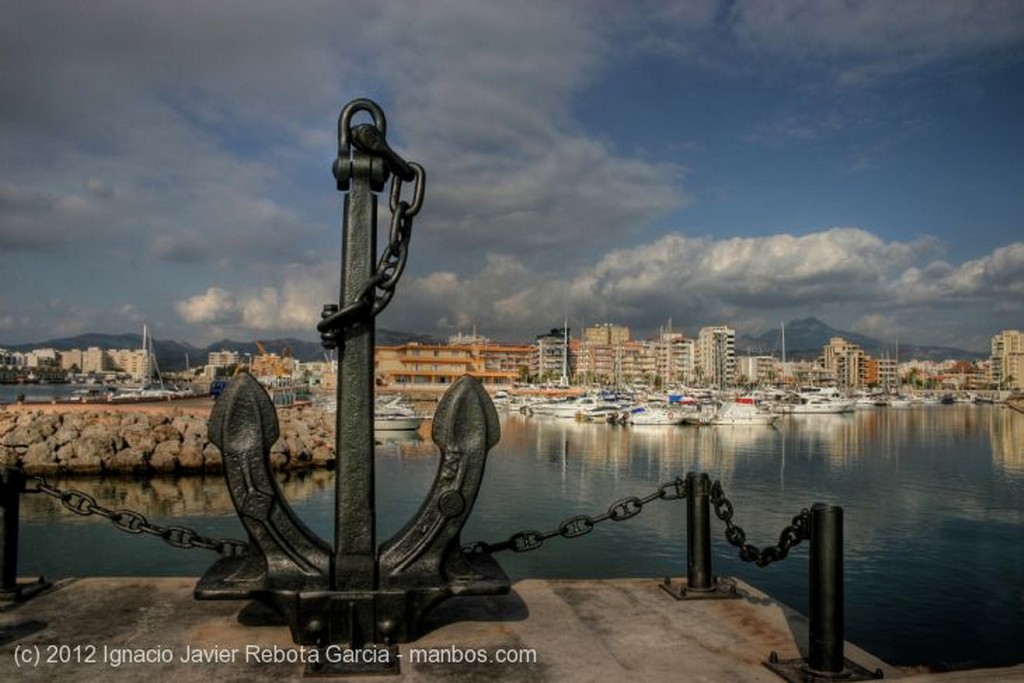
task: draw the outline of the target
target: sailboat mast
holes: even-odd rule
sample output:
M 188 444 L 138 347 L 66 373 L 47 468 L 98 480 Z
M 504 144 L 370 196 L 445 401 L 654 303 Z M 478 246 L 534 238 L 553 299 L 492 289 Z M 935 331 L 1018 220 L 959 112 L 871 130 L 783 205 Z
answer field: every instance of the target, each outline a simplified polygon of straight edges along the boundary
M 563 355 L 562 380 L 562 385 L 567 387 L 568 383 L 568 332 L 567 317 L 565 317 L 563 323 Z
M 142 344 L 143 361 L 142 366 L 142 376 L 141 380 L 143 388 L 147 385 L 150 379 L 152 373 L 151 364 L 151 357 L 149 353 L 148 340 L 148 328 L 145 323 L 143 327 Z
M 785 332 L 785 327 L 784 322 L 780 322 L 781 332 L 781 347 L 782 367 L 781 378 L 783 387 L 786 385 L 786 355 Z

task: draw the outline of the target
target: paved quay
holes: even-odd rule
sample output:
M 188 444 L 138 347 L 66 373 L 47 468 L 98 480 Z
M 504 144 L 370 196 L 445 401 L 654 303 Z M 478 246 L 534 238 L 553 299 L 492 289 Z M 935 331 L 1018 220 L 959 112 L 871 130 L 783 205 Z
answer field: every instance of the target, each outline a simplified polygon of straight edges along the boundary
M 741 599 L 714 601 L 675 601 L 652 579 L 613 580 L 522 580 L 507 597 L 450 599 L 434 612 L 434 629 L 415 643 L 401 645 L 400 675 L 348 676 L 351 681 L 756 681 L 781 681 L 762 664 L 772 650 L 785 660 L 805 655 L 807 622 L 803 617 L 743 582 L 736 582 Z M 0 612 L 0 680 L 49 681 L 271 681 L 304 679 L 305 664 L 280 660 L 313 656 L 293 644 L 286 627 L 242 625 L 239 621 L 245 602 L 202 602 L 192 599 L 195 578 L 91 578 L 67 581 L 29 601 Z M 1024 681 L 1024 667 L 909 676 L 848 643 L 845 656 L 870 671 L 881 670 L 887 679 L 941 683 L 990 680 Z

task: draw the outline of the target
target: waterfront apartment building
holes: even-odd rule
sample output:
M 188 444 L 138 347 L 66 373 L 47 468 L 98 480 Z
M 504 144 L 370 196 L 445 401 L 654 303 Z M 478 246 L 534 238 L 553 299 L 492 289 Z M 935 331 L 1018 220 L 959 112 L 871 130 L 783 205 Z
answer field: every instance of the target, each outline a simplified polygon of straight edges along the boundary
M 721 388 L 732 386 L 735 378 L 735 330 L 727 326 L 712 326 L 699 329 L 697 340 L 696 356 L 697 366 L 697 381 L 705 386 Z
M 109 350 L 98 347 L 89 347 L 85 350 L 77 349 L 64 350 L 60 352 L 61 359 L 60 363 L 62 368 L 67 371 L 88 374 L 102 374 L 122 370 L 122 366 L 118 363 L 117 358 L 120 353 L 128 353 L 128 350 Z
M 218 351 L 211 351 L 208 355 L 207 365 L 217 368 L 226 368 L 238 365 L 241 359 L 239 352 L 223 349 Z
M 573 361 L 571 357 L 571 349 L 569 341 L 569 327 L 551 329 L 548 333 L 537 335 L 529 363 L 529 376 L 542 382 L 556 382 L 565 384 L 569 382 Z
M 824 348 L 819 361 L 822 366 L 832 374 L 837 386 L 850 389 L 861 388 L 867 385 L 868 371 L 867 356 L 860 346 L 847 341 L 840 337 L 833 337 Z
M 450 385 L 464 375 L 473 376 L 484 384 L 509 385 L 524 378 L 531 363 L 534 347 L 525 345 L 510 345 L 479 342 L 455 345 L 443 344 L 426 344 L 411 342 L 395 346 L 376 346 L 375 361 L 375 373 L 378 382 L 385 385 L 440 386 Z
M 569 340 L 569 347 L 571 362 L 570 375 L 575 383 L 584 384 L 596 383 L 609 384 L 622 384 L 625 380 L 625 375 L 632 375 L 635 371 L 633 360 L 637 356 L 634 350 L 627 351 L 627 346 L 635 346 L 635 342 L 631 342 L 628 328 L 607 323 L 585 328 L 582 340 Z
M 995 386 L 1002 389 L 1018 390 L 1024 387 L 1024 331 L 1016 330 L 1005 330 L 992 337 L 990 358 L 991 364 L 992 381 Z
M 692 384 L 695 379 L 695 359 L 696 347 L 695 340 L 685 337 L 682 333 L 662 331 L 657 338 L 649 343 L 650 351 L 654 361 L 654 371 L 656 382 L 662 386 L 672 386 L 680 384 Z
M 895 359 L 889 358 L 878 358 L 866 357 L 864 361 L 865 370 L 863 387 L 877 387 L 885 390 L 896 389 L 900 383 L 898 376 L 897 365 Z
M 60 352 L 60 366 L 65 372 L 80 371 L 84 364 L 84 353 L 79 348 Z
M 630 333 L 628 327 L 620 326 L 609 323 L 602 324 L 589 327 L 584 330 L 584 340 L 589 344 L 608 346 L 614 346 L 626 343 L 630 340 Z
M 781 378 L 781 363 L 772 356 L 742 356 L 736 358 L 736 382 L 743 384 L 758 384 L 763 383 L 772 384 Z

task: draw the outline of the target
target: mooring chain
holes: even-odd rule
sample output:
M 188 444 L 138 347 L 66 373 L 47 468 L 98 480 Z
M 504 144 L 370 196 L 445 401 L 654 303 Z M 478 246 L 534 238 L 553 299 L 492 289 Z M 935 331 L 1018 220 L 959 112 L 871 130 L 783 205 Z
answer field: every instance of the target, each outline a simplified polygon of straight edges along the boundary
M 564 520 L 556 529 L 545 532 L 534 530 L 523 530 L 512 535 L 504 541 L 496 543 L 476 542 L 463 547 L 463 551 L 472 554 L 488 554 L 500 551 L 527 552 L 541 547 L 546 540 L 558 536 L 565 538 L 577 538 L 590 533 L 597 524 L 607 521 L 623 521 L 638 515 L 646 504 L 656 500 L 676 500 L 685 498 L 685 481 L 678 477 L 673 481 L 664 483 L 654 492 L 644 497 L 629 496 L 614 502 L 605 513 L 595 516 L 585 515 L 575 515 Z
M 805 508 L 797 515 L 793 517 L 791 523 L 781 531 L 777 545 L 766 547 L 762 550 L 746 542 L 746 535 L 743 529 L 732 521 L 734 511 L 732 503 L 725 496 L 720 481 L 716 480 L 711 487 L 709 501 L 714 507 L 716 516 L 726 524 L 725 538 L 732 545 L 740 549 L 739 558 L 746 562 L 752 562 L 762 567 L 785 558 L 791 548 L 809 537 L 810 511 Z
M 363 288 L 360 298 L 371 306 L 371 316 L 377 316 L 390 302 L 406 265 L 414 217 L 418 214 L 423 202 L 425 176 L 423 167 L 411 161 L 408 165 L 414 170 L 415 188 L 412 203 L 401 199 L 402 187 L 402 180 L 396 172 L 392 180 L 390 203 L 392 213 L 389 240 L 379 259 L 376 271 Z
M 347 152 L 349 141 L 361 151 L 380 159 L 392 176 L 390 195 L 391 218 L 389 239 L 379 258 L 375 271 L 362 286 L 354 302 L 340 309 L 336 304 L 325 304 L 318 328 L 325 348 L 336 348 L 340 330 L 350 325 L 361 316 L 375 317 L 381 313 L 390 302 L 406 265 L 414 218 L 421 209 L 425 193 L 425 172 L 421 164 L 406 161 L 389 146 L 379 125 L 364 124 L 354 127 L 343 117 L 339 138 L 345 141 L 341 146 L 340 154 Z M 405 181 L 414 183 L 411 202 L 401 198 Z
M 133 534 L 145 533 L 159 537 L 167 543 L 177 548 L 213 550 L 224 556 L 234 556 L 247 554 L 249 547 L 247 543 L 233 539 L 212 539 L 202 535 L 190 528 L 179 526 L 163 526 L 150 523 L 144 515 L 138 512 L 124 509 L 114 510 L 101 505 L 93 496 L 79 490 L 65 490 L 49 485 L 43 476 L 35 475 L 36 488 L 26 489 L 24 493 L 43 493 L 59 500 L 64 507 L 74 513 L 83 516 L 97 515 L 107 519 L 119 530 Z

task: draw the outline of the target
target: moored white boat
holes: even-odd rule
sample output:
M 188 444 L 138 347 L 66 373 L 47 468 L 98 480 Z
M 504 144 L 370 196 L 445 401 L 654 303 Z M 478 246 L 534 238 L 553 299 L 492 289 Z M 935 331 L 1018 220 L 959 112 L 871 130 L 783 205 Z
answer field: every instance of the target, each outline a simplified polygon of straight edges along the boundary
M 682 424 L 684 412 L 676 409 L 649 406 L 645 406 L 631 412 L 627 419 L 630 424 L 635 425 L 675 425 Z
M 416 431 L 426 418 L 417 414 L 413 408 L 399 397 L 388 400 L 376 402 L 374 410 L 374 431 Z
M 683 423 L 694 425 L 772 425 L 779 419 L 779 415 L 761 407 L 751 397 L 741 397 L 736 399 L 725 401 L 712 411 L 702 410 L 684 417 Z
M 820 389 L 818 390 L 804 390 L 788 396 L 775 406 L 775 410 L 780 413 L 791 414 L 832 414 L 854 412 L 857 403 L 853 400 L 845 397 L 834 389 Z

